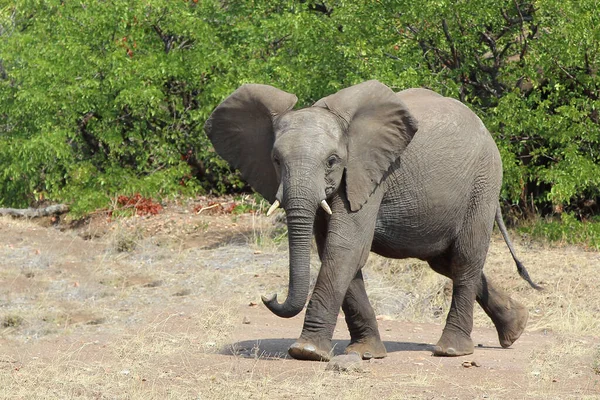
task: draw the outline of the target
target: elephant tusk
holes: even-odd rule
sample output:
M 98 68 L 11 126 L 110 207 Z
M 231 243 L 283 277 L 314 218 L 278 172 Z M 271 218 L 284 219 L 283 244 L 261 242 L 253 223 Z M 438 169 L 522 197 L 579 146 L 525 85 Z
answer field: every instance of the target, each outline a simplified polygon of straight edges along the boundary
M 332 215 L 332 211 L 327 202 L 325 201 L 327 200 L 322 200 L 320 204 L 323 209 L 330 215 Z
M 275 200 L 275 201 L 268 210 L 266 215 L 269 216 L 277 209 L 279 208 L 280 204 L 279 200 Z

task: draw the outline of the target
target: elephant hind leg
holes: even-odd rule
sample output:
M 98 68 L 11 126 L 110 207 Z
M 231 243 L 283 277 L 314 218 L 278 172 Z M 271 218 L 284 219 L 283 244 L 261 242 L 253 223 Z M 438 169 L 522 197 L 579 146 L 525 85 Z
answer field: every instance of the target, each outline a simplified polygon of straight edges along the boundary
M 383 358 L 387 355 L 385 347 L 381 340 L 375 315 L 366 293 L 362 272 L 359 270 L 350 285 L 345 296 L 342 306 L 345 315 L 345 319 L 351 336 L 351 342 L 345 350 L 345 354 L 357 353 L 364 359 L 379 358 Z
M 458 356 L 472 354 L 474 350 L 471 334 L 473 326 L 473 310 L 481 272 L 482 263 L 473 266 L 466 262 L 456 263 L 460 257 L 455 257 L 452 250 L 434 259 L 427 261 L 433 270 L 452 279 L 453 285 L 452 300 L 442 335 L 432 351 L 435 356 Z
M 481 276 L 481 281 L 477 288 L 476 299 L 478 303 L 490 318 L 494 324 L 496 328 L 501 346 L 506 348 L 512 345 L 520 336 L 525 329 L 528 318 L 528 311 L 526 307 L 512 298 L 503 290 L 495 285 L 492 280 L 490 282 L 482 271 Z M 445 258 L 428 263 L 437 272 L 451 279 L 452 276 L 449 262 Z
M 527 307 L 513 299 L 504 291 L 497 287 L 482 274 L 482 281 L 477 296 L 477 300 L 480 305 L 493 322 L 498 333 L 499 341 L 502 347 L 506 348 L 512 345 L 520 336 L 525 329 L 529 314 Z
M 473 309 L 475 298 L 475 288 L 471 285 L 454 284 L 453 285 L 452 303 L 450 308 L 442 335 L 434 347 L 433 354 L 437 356 L 460 356 L 474 353 L 474 346 L 471 337 L 471 333 L 473 325 Z

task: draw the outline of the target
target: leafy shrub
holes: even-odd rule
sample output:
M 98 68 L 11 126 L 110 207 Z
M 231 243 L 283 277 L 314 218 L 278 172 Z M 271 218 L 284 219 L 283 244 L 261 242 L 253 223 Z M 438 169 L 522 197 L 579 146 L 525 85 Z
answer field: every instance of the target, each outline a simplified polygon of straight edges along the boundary
M 591 249 L 600 250 L 600 218 L 596 217 L 595 219 L 588 221 L 582 221 L 578 219 L 571 213 L 565 213 L 560 214 L 560 218 L 538 218 L 533 220 L 533 222 L 526 223 L 519 227 L 519 231 L 530 235 L 537 238 L 543 238 L 550 241 L 571 244 L 583 244 Z
M 196 2 L 149 2 L 117 0 L 110 2 L 21 1 L 2 10 L 1 34 L 5 43 L 0 50 L 0 114 L 3 120 L 0 126 L 0 164 L 7 166 L 0 173 L 0 204 L 22 206 L 45 199 L 74 203 L 73 211 L 82 212 L 105 205 L 119 193 L 141 193 L 145 196 L 163 196 L 214 189 L 221 192 L 245 186 L 212 151 L 207 139 L 201 132 L 202 124 L 216 103 L 210 77 L 220 62 L 218 45 L 209 40 L 215 35 Z
M 177 194 L 239 192 L 249 189 L 213 150 L 201 127 L 215 106 L 244 82 L 268 83 L 298 95 L 300 107 L 349 85 L 376 78 L 396 89 L 425 86 L 465 102 L 479 115 L 496 138 L 503 159 L 505 176 L 502 198 L 527 213 L 571 212 L 581 220 L 598 214 L 600 199 L 600 85 L 597 72 L 600 62 L 600 40 L 596 26 L 600 26 L 600 11 L 590 2 L 488 0 L 417 2 L 383 0 L 378 2 L 322 1 L 195 1 L 123 0 L 78 2 L 23 0 L 0 8 L 0 163 L 0 204 L 22 206 L 46 199 L 72 203 L 73 212 L 82 213 L 108 204 L 115 196 L 139 193 L 145 197 L 161 198 Z

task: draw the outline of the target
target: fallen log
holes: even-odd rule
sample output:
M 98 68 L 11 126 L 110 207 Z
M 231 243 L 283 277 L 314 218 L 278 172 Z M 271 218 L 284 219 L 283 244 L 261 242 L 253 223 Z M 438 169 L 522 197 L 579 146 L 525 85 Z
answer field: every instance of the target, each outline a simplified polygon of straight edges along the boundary
M 69 211 L 69 206 L 64 204 L 58 204 L 42 208 L 30 208 L 24 209 L 4 208 L 0 208 L 0 215 L 9 215 L 14 217 L 29 218 L 36 218 L 48 216 L 53 215 L 57 215 L 65 213 Z

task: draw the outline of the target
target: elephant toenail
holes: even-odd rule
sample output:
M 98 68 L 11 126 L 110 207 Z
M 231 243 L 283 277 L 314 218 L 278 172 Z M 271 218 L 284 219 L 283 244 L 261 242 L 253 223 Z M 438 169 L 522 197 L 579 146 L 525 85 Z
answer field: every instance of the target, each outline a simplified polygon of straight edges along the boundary
M 301 349 L 301 347 L 299 343 L 295 343 L 291 345 L 290 348 L 291 349 Z
M 370 352 L 366 352 L 364 353 L 362 358 L 366 360 L 373 358 L 373 356 Z
M 306 345 L 305 347 L 304 345 L 304 350 L 307 351 L 311 352 L 315 352 L 316 350 L 315 346 L 311 345 Z

